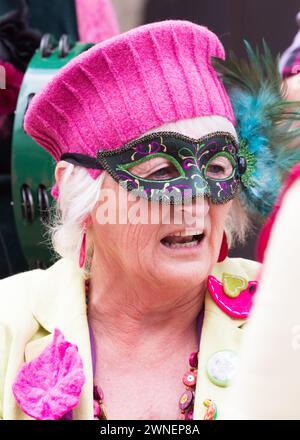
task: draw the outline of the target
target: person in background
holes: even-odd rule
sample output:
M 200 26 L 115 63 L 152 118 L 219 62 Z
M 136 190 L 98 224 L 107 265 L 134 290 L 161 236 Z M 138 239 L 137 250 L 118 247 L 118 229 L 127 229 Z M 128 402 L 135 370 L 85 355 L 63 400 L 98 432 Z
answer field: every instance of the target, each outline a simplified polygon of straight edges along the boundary
M 293 101 L 300 101 L 300 29 L 296 35 L 290 47 L 285 50 L 281 57 L 279 61 L 279 69 L 281 74 L 284 81 L 284 85 L 287 90 L 286 99 Z M 299 28 L 300 26 L 300 11 L 296 17 L 296 22 Z

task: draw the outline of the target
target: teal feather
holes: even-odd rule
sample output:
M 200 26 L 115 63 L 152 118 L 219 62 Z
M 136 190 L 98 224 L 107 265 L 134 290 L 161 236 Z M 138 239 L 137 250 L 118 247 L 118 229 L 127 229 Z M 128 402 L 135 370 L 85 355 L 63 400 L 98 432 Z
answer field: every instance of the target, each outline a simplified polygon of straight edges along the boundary
M 212 62 L 229 94 L 237 124 L 237 131 L 241 145 L 240 154 L 246 156 L 249 165 L 242 179 L 240 195 L 250 213 L 255 215 L 259 214 L 264 218 L 269 214 L 276 200 L 284 178 L 290 169 L 295 163 L 300 162 L 300 128 L 294 128 L 292 124 L 296 121 L 300 121 L 300 102 L 290 102 L 285 99 L 285 91 L 278 68 L 278 56 L 274 58 L 264 40 L 263 43 L 263 50 L 254 49 L 245 41 L 247 58 L 239 60 L 232 51 L 225 61 L 213 57 Z

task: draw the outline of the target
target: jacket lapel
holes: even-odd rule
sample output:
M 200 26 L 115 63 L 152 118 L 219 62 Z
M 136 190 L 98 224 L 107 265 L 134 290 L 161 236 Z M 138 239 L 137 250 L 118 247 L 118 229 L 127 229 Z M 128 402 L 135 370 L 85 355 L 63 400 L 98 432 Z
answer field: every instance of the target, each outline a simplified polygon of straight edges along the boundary
M 34 339 L 27 343 L 25 350 L 25 360 L 27 362 L 38 356 L 51 341 L 53 337 L 54 329 L 57 328 L 62 332 L 66 340 L 76 345 L 83 362 L 85 378 L 85 382 L 81 393 L 79 405 L 73 411 L 73 419 L 89 420 L 93 418 L 93 378 L 89 332 L 86 311 L 84 280 L 80 272 L 72 261 L 65 259 L 61 259 L 46 271 L 44 271 L 45 276 L 43 292 L 37 291 L 32 294 L 32 314 L 42 329 L 39 336 L 36 335 Z
M 211 382 L 207 374 L 207 364 L 212 355 L 222 350 L 229 350 L 238 353 L 241 338 L 243 330 L 229 320 L 220 318 L 219 314 L 214 312 L 210 307 L 215 308 L 208 293 L 206 295 L 206 305 L 205 309 L 202 333 L 199 351 L 198 366 L 198 377 L 195 394 L 194 417 L 195 420 L 203 420 L 206 409 L 203 402 L 208 399 L 212 400 L 216 406 L 218 411 L 218 419 L 222 417 L 222 411 L 226 397 L 230 388 L 221 387 Z
M 199 349 L 198 366 L 198 377 L 195 394 L 194 415 L 194 420 L 203 420 L 207 408 L 204 406 L 204 402 L 208 399 L 212 400 L 217 409 L 217 418 L 222 419 L 224 407 L 230 388 L 217 385 L 210 380 L 207 373 L 207 367 L 209 359 L 216 353 L 225 350 L 231 351 L 237 354 L 239 353 L 241 340 L 243 333 L 242 327 L 246 320 L 232 318 L 223 312 L 213 300 L 208 292 L 206 292 L 205 301 L 203 325 Z M 211 274 L 222 281 L 222 275 L 224 272 L 244 277 L 248 279 L 250 274 L 243 267 L 240 263 L 241 259 L 227 259 L 223 262 L 215 265 Z M 257 270 L 256 262 L 254 267 L 253 273 Z
M 31 295 L 31 309 L 34 319 L 30 334 L 25 345 L 25 357 L 27 362 L 38 356 L 52 340 L 54 329 L 58 328 L 64 335 L 66 339 L 77 346 L 83 362 L 86 381 L 83 387 L 79 404 L 73 411 L 73 418 L 80 420 L 93 420 L 93 377 L 89 331 L 87 322 L 84 283 L 81 273 L 72 261 L 61 259 L 47 270 L 43 272 L 43 291 L 40 290 L 40 283 L 37 283 L 38 287 Z M 229 389 L 216 385 L 209 380 L 207 373 L 207 362 L 213 354 L 222 350 L 230 350 L 234 352 L 238 352 L 243 331 L 242 327 L 246 320 L 233 319 L 222 311 L 214 302 L 207 291 L 205 299 L 205 308 L 203 326 L 199 352 L 198 377 L 195 394 L 194 419 L 199 420 L 203 419 L 206 409 L 203 403 L 206 399 L 210 399 L 216 404 L 218 411 L 218 419 L 222 417 L 222 412 Z M 221 281 L 223 271 L 249 279 L 249 271 L 244 268 L 239 259 L 227 259 L 222 263 L 216 265 L 211 273 Z M 13 371 L 10 376 L 9 389 L 18 371 Z M 257 269 L 257 264 L 253 268 L 253 280 Z M 24 417 L 11 417 L 14 418 L 29 418 L 23 414 Z M 18 348 L 20 352 L 20 343 Z

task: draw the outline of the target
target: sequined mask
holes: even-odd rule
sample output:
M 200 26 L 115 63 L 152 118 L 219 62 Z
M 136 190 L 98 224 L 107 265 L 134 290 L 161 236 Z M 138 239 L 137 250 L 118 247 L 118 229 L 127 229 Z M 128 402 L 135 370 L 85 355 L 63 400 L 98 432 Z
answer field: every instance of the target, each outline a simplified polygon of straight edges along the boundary
M 224 203 L 234 198 L 239 186 L 240 177 L 246 169 L 246 161 L 244 157 L 238 155 L 238 146 L 235 139 L 229 132 L 218 132 L 212 133 L 199 139 L 194 139 L 175 132 L 157 132 L 140 138 L 112 151 L 98 151 L 96 160 L 98 168 L 106 170 L 122 187 L 147 200 L 175 204 L 198 197 L 209 197 L 214 204 Z M 77 155 L 66 154 L 60 159 L 67 160 Z

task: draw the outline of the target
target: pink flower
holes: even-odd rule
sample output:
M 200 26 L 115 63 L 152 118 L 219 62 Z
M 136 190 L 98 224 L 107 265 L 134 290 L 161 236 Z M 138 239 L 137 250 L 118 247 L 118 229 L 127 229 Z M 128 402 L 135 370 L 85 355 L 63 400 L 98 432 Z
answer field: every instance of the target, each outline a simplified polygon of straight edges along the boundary
M 16 107 L 19 90 L 23 79 L 23 73 L 17 69 L 11 64 L 0 60 L 0 64 L 1 70 L 0 74 L 3 75 L 4 73 L 5 84 L 5 88 L 0 90 L 0 116 L 6 115 L 10 114 L 14 112 Z
M 57 420 L 78 405 L 81 392 L 85 379 L 83 371 L 83 364 L 77 346 L 65 340 L 63 334 L 55 328 L 53 340 L 43 351 L 38 357 L 30 362 L 26 363 L 22 366 L 12 387 L 15 398 L 21 408 L 25 413 L 34 418 L 40 420 Z

